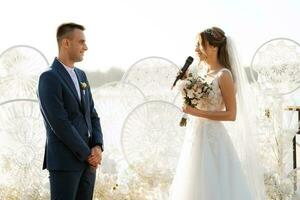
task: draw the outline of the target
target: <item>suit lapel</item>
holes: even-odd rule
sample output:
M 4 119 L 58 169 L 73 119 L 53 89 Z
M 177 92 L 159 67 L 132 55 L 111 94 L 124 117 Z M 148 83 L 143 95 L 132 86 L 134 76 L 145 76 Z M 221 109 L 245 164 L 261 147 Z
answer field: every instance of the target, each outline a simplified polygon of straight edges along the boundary
M 74 96 L 78 102 L 80 106 L 81 104 L 81 103 L 78 96 L 75 86 L 70 76 L 62 64 L 56 59 L 55 59 L 52 65 L 52 68 L 56 69 L 58 72 L 58 74 L 63 80 L 71 91 Z
M 86 96 L 87 90 L 85 89 L 81 89 L 81 83 L 86 83 L 86 81 L 82 75 L 82 74 L 79 70 L 75 68 L 75 72 L 77 76 L 77 78 L 79 82 L 80 89 L 81 99 L 81 104 L 83 108 L 84 112 L 86 109 Z

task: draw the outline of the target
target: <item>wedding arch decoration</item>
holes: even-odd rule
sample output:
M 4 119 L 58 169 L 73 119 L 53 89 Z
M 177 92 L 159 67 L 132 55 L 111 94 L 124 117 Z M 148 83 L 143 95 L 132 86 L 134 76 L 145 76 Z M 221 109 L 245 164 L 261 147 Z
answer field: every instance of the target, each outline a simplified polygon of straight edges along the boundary
M 0 102 L 12 99 L 19 98 L 36 98 L 36 88 L 38 80 L 39 75 L 49 67 L 49 63 L 46 58 L 44 54 L 39 50 L 31 46 L 25 45 L 17 45 L 9 48 L 3 52 L 0 56 L 0 90 L 2 94 L 0 97 Z
M 105 145 L 109 145 L 120 146 L 120 142 L 121 128 L 125 119 L 129 112 L 133 110 L 137 106 L 145 101 L 145 96 L 141 90 L 134 85 L 130 83 L 122 83 L 117 81 L 105 84 L 100 87 L 93 89 L 93 97 L 95 106 L 101 122 L 101 126 L 104 136 Z
M 146 100 L 163 100 L 171 102 L 177 94 L 175 90 L 171 90 L 172 85 L 177 74 L 179 70 L 178 66 L 171 61 L 165 58 L 161 57 L 151 56 L 153 57 L 147 57 L 139 60 L 132 65 L 122 78 L 121 82 L 130 83 L 136 86 L 145 94 Z
M 48 174 L 46 170 L 41 170 L 44 152 L 44 148 L 46 140 L 46 136 L 44 132 L 44 128 L 42 116 L 41 116 L 37 100 L 31 99 L 16 99 L 0 103 L 0 133 L 1 137 L 0 148 L 0 173 L 1 179 L 0 188 L 0 197 L 5 199 L 12 196 L 15 191 L 17 196 L 21 196 L 25 199 L 38 199 L 48 194 L 48 188 L 45 187 L 48 181 Z
M 185 129 L 179 126 L 179 122 L 182 116 L 182 112 L 180 108 L 169 102 L 158 100 L 153 100 L 141 104 L 131 111 L 127 117 L 122 128 L 122 137 L 121 135 L 122 151 L 125 159 L 131 168 L 133 168 L 139 175 L 156 181 L 157 182 L 152 184 L 166 183 L 170 183 L 176 168 L 182 143 L 183 144 Z
M 290 124 L 294 114 L 287 115 L 285 112 L 287 105 L 283 97 L 297 90 L 300 86 L 300 44 L 293 40 L 286 38 L 275 38 L 263 43 L 256 51 L 252 59 L 250 70 L 256 89 L 256 95 L 259 107 L 258 114 L 258 124 L 261 135 L 260 139 L 262 149 L 261 154 L 264 159 L 264 166 L 266 171 L 265 178 L 265 182 L 267 193 L 269 199 L 279 198 L 282 199 L 291 198 L 297 187 L 297 175 L 296 170 L 293 170 L 292 157 L 294 151 L 294 160 L 296 149 L 296 135 L 297 129 Z M 294 144 L 294 149 L 292 148 Z

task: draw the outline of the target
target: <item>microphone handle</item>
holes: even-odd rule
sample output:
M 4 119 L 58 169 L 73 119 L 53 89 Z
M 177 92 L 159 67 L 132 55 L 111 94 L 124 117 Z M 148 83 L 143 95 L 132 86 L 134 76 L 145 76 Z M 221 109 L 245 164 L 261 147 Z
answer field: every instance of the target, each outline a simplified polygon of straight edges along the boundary
M 180 71 L 180 72 L 177 76 L 175 80 L 171 89 L 173 89 L 176 84 L 178 80 L 182 80 L 182 79 L 184 76 L 186 72 L 189 67 L 189 65 L 185 65 Z

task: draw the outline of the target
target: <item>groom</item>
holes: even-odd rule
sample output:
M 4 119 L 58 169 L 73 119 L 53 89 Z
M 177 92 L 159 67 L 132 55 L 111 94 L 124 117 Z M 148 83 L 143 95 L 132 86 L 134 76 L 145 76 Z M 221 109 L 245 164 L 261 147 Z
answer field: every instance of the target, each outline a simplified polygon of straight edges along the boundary
M 58 56 L 54 61 L 50 69 L 42 74 L 39 79 L 38 90 L 41 111 L 43 116 L 47 135 L 44 160 L 43 169 L 48 169 L 49 173 L 51 197 L 52 200 L 91 200 L 93 196 L 94 185 L 97 166 L 101 163 L 103 147 L 103 138 L 99 118 L 95 109 L 93 100 L 86 75 L 82 70 L 74 67 L 74 63 L 82 61 L 84 53 L 87 49 L 85 38 L 83 31 L 85 30 L 83 26 L 75 23 L 67 23 L 59 26 L 57 30 L 57 39 L 59 52 Z

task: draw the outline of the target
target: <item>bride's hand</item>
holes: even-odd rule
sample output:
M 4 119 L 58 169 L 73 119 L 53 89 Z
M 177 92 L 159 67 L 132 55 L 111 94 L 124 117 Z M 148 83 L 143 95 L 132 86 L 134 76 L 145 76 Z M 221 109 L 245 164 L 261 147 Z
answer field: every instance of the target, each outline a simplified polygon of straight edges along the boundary
M 193 114 L 194 108 L 192 108 L 192 107 L 188 105 L 184 105 L 182 108 L 182 111 L 185 113 L 189 114 Z

